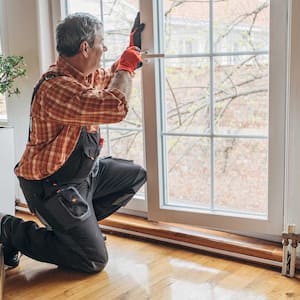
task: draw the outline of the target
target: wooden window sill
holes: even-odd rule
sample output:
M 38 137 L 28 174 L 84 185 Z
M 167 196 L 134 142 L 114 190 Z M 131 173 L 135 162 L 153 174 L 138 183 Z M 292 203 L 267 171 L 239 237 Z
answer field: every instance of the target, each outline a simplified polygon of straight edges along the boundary
M 153 222 L 141 217 L 116 213 L 99 223 L 104 232 L 119 234 L 172 244 L 219 254 L 246 260 L 280 267 L 282 259 L 282 247 L 281 243 L 273 242 L 219 231 L 191 226 L 159 222 Z M 31 219 L 35 217 L 25 212 L 28 206 L 24 203 L 16 202 L 17 215 L 25 219 Z M 297 261 L 297 269 L 300 266 Z
M 119 233 L 131 236 L 138 236 L 147 239 L 160 241 L 191 248 L 198 249 L 248 260 L 280 267 L 282 259 L 282 247 L 281 243 L 272 242 L 240 235 L 186 225 L 166 223 L 162 222 L 153 222 L 143 218 L 130 215 L 120 214 L 117 213 L 99 222 L 104 231 Z

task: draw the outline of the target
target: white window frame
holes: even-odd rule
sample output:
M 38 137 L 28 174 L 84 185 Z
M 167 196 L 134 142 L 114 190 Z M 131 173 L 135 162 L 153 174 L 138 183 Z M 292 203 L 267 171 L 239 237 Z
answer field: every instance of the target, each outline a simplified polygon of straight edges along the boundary
M 270 9 L 270 104 L 269 113 L 270 117 L 269 146 L 269 186 L 268 217 L 244 216 L 232 213 L 196 212 L 192 210 L 170 207 L 163 204 L 162 188 L 160 188 L 162 163 L 159 150 L 161 146 L 159 139 L 160 135 L 158 126 L 159 104 L 152 99 L 160 99 L 159 92 L 155 92 L 159 84 L 159 79 L 155 72 L 155 66 L 158 67 L 157 62 L 146 63 L 143 68 L 143 81 L 145 121 L 146 162 L 148 177 L 147 191 L 148 213 L 148 219 L 155 220 L 205 226 L 241 232 L 275 235 L 280 234 L 283 228 L 284 182 L 285 125 L 286 85 L 286 47 L 288 22 L 287 18 L 288 6 L 285 1 L 277 0 L 271 0 Z M 144 48 L 156 52 L 155 46 L 153 42 L 155 33 L 151 29 L 157 27 L 159 15 L 153 22 L 151 14 L 158 11 L 157 2 L 152 5 L 151 1 L 140 0 L 141 19 L 147 24 L 143 37 Z

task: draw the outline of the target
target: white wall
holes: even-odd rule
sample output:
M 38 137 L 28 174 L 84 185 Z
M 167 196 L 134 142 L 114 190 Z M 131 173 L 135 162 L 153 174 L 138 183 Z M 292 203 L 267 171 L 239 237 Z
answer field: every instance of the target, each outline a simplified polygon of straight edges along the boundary
M 16 0 L 0 0 L 1 8 L 1 21 L 0 25 L 2 28 L 4 43 L 4 53 L 10 55 L 20 55 L 24 56 L 26 65 L 27 73 L 26 77 L 19 80 L 18 86 L 21 90 L 21 94 L 17 96 L 12 96 L 7 103 L 7 110 L 9 125 L 14 127 L 15 137 L 14 141 L 15 145 L 15 161 L 18 162 L 25 148 L 28 136 L 29 117 L 31 98 L 33 87 L 41 75 L 55 59 L 54 50 L 54 44 L 52 28 L 52 23 L 51 2 L 57 1 L 42 0 L 28 0 L 24 1 Z M 16 197 L 24 199 L 19 187 L 16 179 Z
M 20 55 L 24 56 L 27 70 L 27 77 L 19 80 L 18 86 L 22 93 L 18 96 L 12 96 L 7 102 L 7 112 L 9 121 L 9 125 L 13 126 L 15 135 L 14 141 L 15 147 L 15 158 L 17 163 L 24 150 L 28 135 L 29 111 L 31 98 L 32 88 L 40 74 L 40 70 L 39 59 L 37 51 L 38 47 L 37 17 L 36 0 L 30 0 L 23 1 L 13 0 L 1 0 L 1 9 L 2 11 L 1 26 L 3 26 L 4 37 L 5 41 L 3 50 L 5 54 L 12 55 Z M 19 191 L 17 187 L 17 196 L 19 196 Z
M 14 180 L 15 176 L 13 171 L 14 165 L 14 145 L 13 138 L 14 140 L 13 132 L 13 128 L 6 128 L 0 128 L 0 140 L 5 142 L 5 146 L 2 145 L 0 148 L 0 189 L 1 193 L 0 206 L 0 212 L 13 215 L 15 214 L 15 193 Z
M 4 28 L 6 35 L 5 53 L 11 55 L 15 54 L 24 56 L 27 70 L 27 74 L 26 79 L 21 79 L 18 84 L 18 86 L 22 92 L 20 96 L 12 96 L 7 103 L 8 109 L 8 116 L 9 122 L 15 129 L 15 134 L 16 160 L 19 159 L 24 149 L 27 138 L 28 128 L 28 119 L 32 88 L 34 84 L 39 77 L 40 73 L 40 68 L 38 55 L 37 51 L 38 47 L 38 40 L 36 6 L 36 0 L 30 0 L 22 1 L 14 0 L 2 0 L 3 4 L 3 12 L 5 24 Z
M 286 165 L 287 169 L 286 176 L 286 192 L 285 211 L 284 215 L 285 219 L 285 225 L 290 224 L 296 224 L 296 228 L 297 232 L 300 232 L 300 103 L 299 99 L 300 95 L 300 86 L 299 82 L 300 78 L 300 29 L 300 0 L 293 0 L 290 7 L 291 17 L 290 39 L 289 43 L 290 47 L 289 54 L 290 65 L 288 74 L 289 78 L 289 86 L 287 92 L 288 96 L 287 111 L 287 150 L 286 152 L 287 156 Z

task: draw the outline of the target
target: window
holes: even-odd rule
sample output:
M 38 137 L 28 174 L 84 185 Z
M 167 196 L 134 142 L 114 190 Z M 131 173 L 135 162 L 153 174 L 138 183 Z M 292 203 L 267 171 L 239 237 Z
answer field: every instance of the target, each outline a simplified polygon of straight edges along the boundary
M 148 173 L 147 190 L 143 190 L 138 205 L 133 209 L 146 210 L 150 219 L 211 226 L 223 229 L 279 234 L 282 229 L 284 166 L 285 79 L 286 31 L 277 28 L 287 28 L 286 19 L 287 3 L 279 0 L 172 1 L 146 0 L 135 1 L 131 0 L 115 1 L 104 0 L 84 1 L 67 0 L 67 12 L 87 11 L 97 15 L 104 22 L 105 40 L 109 50 L 104 60 L 105 67 L 110 65 L 127 46 L 130 27 L 137 11 L 141 10 L 141 18 L 147 23 L 143 36 L 143 50 L 164 54 L 164 58 L 146 59 L 142 70 L 137 72 L 129 116 L 123 123 L 103 127 L 101 131 L 106 137 L 106 153 L 131 159 L 146 165 Z

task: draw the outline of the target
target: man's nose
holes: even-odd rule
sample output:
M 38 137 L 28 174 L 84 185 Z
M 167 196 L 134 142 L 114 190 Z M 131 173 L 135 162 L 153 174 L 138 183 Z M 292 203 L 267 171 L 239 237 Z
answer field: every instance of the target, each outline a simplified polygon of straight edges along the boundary
M 106 45 L 103 46 L 103 50 L 104 52 L 108 51 L 108 49 Z

